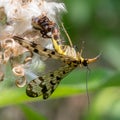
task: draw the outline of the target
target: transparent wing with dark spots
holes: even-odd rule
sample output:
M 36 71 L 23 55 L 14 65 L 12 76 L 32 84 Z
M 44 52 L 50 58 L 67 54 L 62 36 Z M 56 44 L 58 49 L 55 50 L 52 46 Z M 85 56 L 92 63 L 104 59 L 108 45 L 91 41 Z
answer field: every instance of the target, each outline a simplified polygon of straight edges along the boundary
M 13 39 L 21 45 L 26 48 L 30 50 L 30 51 L 40 55 L 43 55 L 49 58 L 58 59 L 63 60 L 61 61 L 66 61 L 71 59 L 71 61 L 75 59 L 73 58 L 68 56 L 62 55 L 61 55 L 54 50 L 52 50 L 42 47 L 41 45 L 34 42 L 28 41 L 25 39 L 18 36 L 14 36 Z
M 73 69 L 77 67 L 78 63 L 70 62 L 68 63 L 70 64 L 66 64 L 66 65 L 59 68 L 59 69 L 42 76 L 37 78 L 37 79 L 32 80 L 27 86 L 26 91 L 27 95 L 31 97 L 39 97 L 37 96 L 43 95 L 43 99 L 47 99 L 54 91 L 60 82 L 67 74 L 68 73 L 73 70 Z

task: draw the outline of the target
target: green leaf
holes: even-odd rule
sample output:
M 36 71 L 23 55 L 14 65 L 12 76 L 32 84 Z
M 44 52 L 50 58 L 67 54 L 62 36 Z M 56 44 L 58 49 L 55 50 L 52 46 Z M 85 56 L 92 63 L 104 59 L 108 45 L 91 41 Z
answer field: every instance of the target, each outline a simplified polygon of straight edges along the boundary
M 90 105 L 92 106 L 90 110 L 89 115 L 87 115 L 87 120 L 119 120 L 120 118 L 120 87 L 109 87 L 104 89 L 100 91 L 99 92 L 95 97 L 94 96 L 93 103 Z
M 60 84 L 55 91 L 50 97 L 49 99 L 64 97 L 73 95 L 78 94 L 85 93 L 86 91 L 86 72 L 84 70 L 78 71 L 80 70 L 74 70 L 74 71 L 62 80 Z M 26 95 L 25 88 L 9 87 L 11 86 L 7 87 L 2 86 L 1 90 L 0 101 L 0 106 L 4 106 L 14 104 L 22 103 L 26 102 L 33 101 L 41 100 L 41 97 L 33 98 L 31 98 Z M 97 89 L 98 89 L 103 86 L 104 87 L 108 86 L 109 81 L 113 81 L 112 80 L 107 78 L 111 78 L 115 75 L 113 71 L 103 70 L 92 70 L 89 75 L 88 78 L 88 87 L 89 91 L 93 91 Z M 116 82 L 114 79 L 112 84 L 111 82 L 111 86 L 114 85 L 118 86 L 118 84 L 115 84 Z
M 21 109 L 25 115 L 26 119 L 27 120 L 46 120 L 46 118 L 42 115 L 36 111 L 32 108 L 27 106 L 28 105 L 21 104 L 19 105 L 18 105 Z
M 120 45 L 119 47 L 120 43 L 120 38 L 113 36 L 109 37 L 104 39 L 107 41 L 110 41 L 108 42 L 104 42 L 102 43 L 102 47 L 104 52 L 103 56 L 107 61 L 109 63 L 115 68 L 120 71 L 120 61 L 119 63 L 120 57 L 119 53 L 120 49 Z

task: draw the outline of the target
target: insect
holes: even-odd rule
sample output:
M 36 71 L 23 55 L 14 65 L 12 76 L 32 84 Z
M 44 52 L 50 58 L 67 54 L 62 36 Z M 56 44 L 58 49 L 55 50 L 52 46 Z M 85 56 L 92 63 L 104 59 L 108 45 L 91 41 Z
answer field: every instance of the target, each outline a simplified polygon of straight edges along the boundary
M 28 96 L 33 97 L 37 97 L 41 95 L 43 95 L 43 99 L 47 99 L 54 91 L 60 82 L 65 76 L 79 65 L 82 65 L 87 66 L 89 63 L 94 62 L 99 58 L 97 57 L 96 57 L 92 59 L 85 59 L 83 63 L 80 62 L 82 61 L 66 61 L 66 62 L 65 66 L 60 67 L 58 70 L 54 71 L 39 77 L 38 78 L 33 80 L 27 85 L 26 92 Z
M 70 38 L 66 31 L 62 23 L 62 25 L 64 30 L 68 38 L 70 45 L 66 45 L 62 44 L 62 41 L 60 37 L 60 33 L 56 23 L 55 24 L 52 20 L 51 22 L 48 17 L 44 15 L 40 16 L 39 16 L 32 19 L 32 24 L 35 29 L 40 30 L 41 33 L 43 38 L 51 38 L 53 44 L 54 50 L 50 50 L 41 46 L 41 45 L 36 43 L 33 41 L 28 41 L 27 39 L 19 37 L 20 36 L 13 36 L 13 39 L 19 43 L 21 45 L 26 48 L 30 51 L 36 53 L 40 55 L 43 55 L 49 58 L 58 59 L 64 62 L 65 64 L 66 65 L 62 66 L 56 70 L 43 75 L 29 82 L 27 86 L 26 91 L 27 95 L 31 97 L 37 97 L 41 95 L 43 95 L 43 99 L 47 99 L 54 91 L 62 79 L 70 72 L 78 66 L 88 66 L 89 63 L 92 63 L 96 61 L 99 57 L 99 54 L 97 57 L 90 59 L 86 59 L 81 56 L 82 52 L 82 49 L 81 52 L 75 50 L 75 48 L 74 48 Z
M 42 16 L 34 17 L 32 19 L 32 24 L 33 28 L 37 29 L 35 30 L 40 30 L 41 33 L 43 38 L 52 38 L 52 35 L 54 35 L 54 39 L 55 37 L 59 45 L 64 43 L 63 42 L 59 37 L 60 37 L 60 33 L 58 25 L 54 22 L 49 19 L 45 14 L 40 15 Z
M 76 68 L 79 63 L 75 62 L 77 63 L 72 62 L 68 62 L 65 64 L 66 65 L 59 68 L 59 69 L 44 75 L 39 77 L 38 78 L 33 80 L 27 85 L 26 92 L 28 96 L 33 97 L 39 97 L 37 96 L 43 95 L 43 99 L 47 99 L 54 91 L 62 79 L 63 78 L 71 71 L 75 68 Z
M 47 99 L 54 91 L 62 79 L 70 72 L 78 66 L 88 66 L 88 64 L 92 63 L 97 61 L 99 57 L 99 54 L 97 57 L 90 59 L 86 59 L 82 58 L 80 53 L 75 51 L 75 49 L 74 48 L 75 53 L 74 57 L 70 56 L 70 52 L 68 55 L 64 55 L 60 54 L 56 51 L 54 51 L 44 48 L 43 49 L 40 45 L 33 42 L 29 42 L 24 39 L 20 38 L 16 36 L 13 37 L 13 38 L 24 47 L 25 47 L 34 52 L 38 54 L 42 54 L 48 57 L 50 57 L 54 59 L 58 59 L 62 60 L 65 64 L 65 65 L 60 67 L 59 69 L 52 72 L 50 72 L 42 76 L 40 76 L 36 79 L 33 80 L 28 83 L 26 90 L 26 94 L 31 97 L 37 97 L 41 95 L 43 95 L 43 99 Z M 71 48 L 70 45 L 69 47 Z M 58 44 L 57 46 L 59 46 Z
M 35 17 L 32 18 L 32 24 L 33 28 L 38 29 L 36 30 L 40 30 L 40 34 L 41 33 L 43 38 L 51 38 L 51 33 L 54 28 L 55 30 L 55 27 L 57 27 L 56 23 L 54 23 L 54 22 L 49 20 L 49 19 L 46 15 L 42 14 L 41 16 Z
M 36 43 L 33 41 L 28 41 L 27 39 L 17 36 L 13 36 L 13 39 L 16 41 L 22 46 L 28 49 L 28 50 L 40 55 L 43 55 L 49 58 L 58 59 L 60 59 L 64 61 L 64 57 L 55 51 L 53 50 L 51 50 L 41 46 L 41 45 Z
M 60 34 L 57 24 L 49 19 L 46 15 L 42 14 L 41 16 L 36 17 L 32 19 L 32 24 L 34 28 L 40 30 L 42 35 L 42 37 L 48 38 L 52 38 L 50 39 L 52 40 L 54 49 L 60 54 L 63 55 L 73 58 L 78 59 L 76 53 L 77 53 L 74 48 L 70 39 L 69 34 L 68 36 L 67 32 L 64 27 L 62 23 L 62 26 L 68 38 L 70 45 L 71 46 L 67 45 L 63 45 L 63 43 L 60 37 Z M 48 33 L 52 33 L 49 35 L 48 37 Z

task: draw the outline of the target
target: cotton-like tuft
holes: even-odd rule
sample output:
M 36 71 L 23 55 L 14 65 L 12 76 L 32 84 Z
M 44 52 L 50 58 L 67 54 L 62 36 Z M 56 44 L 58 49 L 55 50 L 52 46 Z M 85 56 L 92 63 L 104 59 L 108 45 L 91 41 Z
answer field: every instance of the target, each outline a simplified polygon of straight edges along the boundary
M 59 15 L 56 13 L 60 12 L 58 13 L 65 11 L 65 7 L 63 3 L 49 2 L 42 0 L 25 0 L 27 1 L 19 0 L 0 0 L 0 7 L 3 7 L 5 11 L 7 18 L 7 22 L 15 29 L 13 29 L 9 31 L 13 33 L 11 34 L 21 34 L 28 30 L 31 30 L 32 28 L 31 24 L 31 20 L 33 16 L 39 16 L 44 13 L 48 15 L 47 16 L 51 18 L 52 20 L 57 21 L 56 19 L 56 15 Z
M 53 50 L 54 48 L 52 42 L 50 38 L 43 38 L 39 30 L 35 30 L 32 24 L 32 18 L 35 17 L 41 16 L 44 14 L 52 21 L 56 23 L 58 23 L 57 17 L 58 19 L 61 12 L 66 12 L 65 5 L 62 3 L 53 2 L 52 0 L 48 2 L 49 1 L 43 0 L 0 0 L 0 43 L 1 47 L 0 52 L 0 68 L 1 66 L 0 73 L 0 77 L 1 81 L 4 75 L 5 76 L 7 64 L 9 63 L 11 68 L 12 74 L 11 76 L 15 76 L 14 81 L 15 79 L 15 82 L 18 87 L 22 87 L 32 80 L 36 78 L 42 73 L 43 73 L 46 68 L 46 64 L 43 62 L 48 58 L 41 59 L 43 58 L 39 55 L 34 54 L 34 52 L 31 56 L 31 51 L 28 50 L 30 49 L 25 48 L 12 38 L 14 37 L 12 36 L 17 36 L 22 38 L 27 41 L 38 42 L 44 49 L 44 47 L 48 49 Z M 27 58 L 28 56 L 31 60 L 26 63 L 24 62 Z M 5 45 L 1 45 L 5 42 L 8 47 L 5 47 Z M 10 42 L 15 43 L 12 45 L 10 45 Z M 24 72 L 20 75 L 20 71 Z M 26 55 L 28 51 L 29 55 Z

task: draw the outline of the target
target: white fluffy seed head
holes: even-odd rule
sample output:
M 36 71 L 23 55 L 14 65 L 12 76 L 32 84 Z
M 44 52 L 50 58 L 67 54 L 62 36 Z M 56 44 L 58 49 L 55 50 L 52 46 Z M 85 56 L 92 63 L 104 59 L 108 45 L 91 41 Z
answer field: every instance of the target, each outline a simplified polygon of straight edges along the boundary
M 60 14 L 57 13 L 65 12 L 66 11 L 65 6 L 63 3 L 52 2 L 52 0 L 51 1 L 49 0 L 49 2 L 44 0 L 0 0 L 0 9 L 1 7 L 4 11 L 0 12 L 1 13 L 5 13 L 5 16 L 0 19 L 0 38 L 0 42 L 4 40 L 4 36 L 6 38 L 8 38 L 15 35 L 16 36 L 21 36 L 25 38 L 26 38 L 26 40 L 36 41 L 40 40 L 39 43 L 41 43 L 42 46 L 47 48 L 49 49 L 53 49 L 52 42 L 48 39 L 44 40 L 42 39 L 45 39 L 40 36 L 40 32 L 38 30 L 38 34 L 35 30 L 35 33 L 33 27 L 31 24 L 31 23 L 33 16 L 36 17 L 37 17 L 43 14 L 46 14 L 48 18 L 56 23 L 57 23 L 57 17 L 58 19 Z M 13 68 L 13 73 L 17 75 L 19 77 L 25 77 L 25 79 L 17 79 L 16 84 L 17 82 L 17 86 L 23 86 L 26 84 L 26 80 L 29 81 L 34 79 L 38 77 L 38 73 L 40 73 L 44 72 L 45 66 L 44 62 L 38 58 L 36 56 L 32 58 L 32 62 L 30 64 L 26 65 L 22 68 L 23 72 L 19 71 L 20 69 L 21 68 L 17 69 Z M 7 62 L 10 58 L 12 53 L 12 56 L 16 57 L 22 54 L 28 50 L 19 47 L 15 41 L 15 45 L 10 49 L 12 49 L 10 53 L 8 49 L 6 53 L 7 54 L 3 53 L 8 56 L 6 56 Z M 1 25 L 2 22 L 3 25 Z M 1 62 L 1 58 L 0 60 Z
M 59 15 L 56 13 L 66 11 L 65 8 L 64 4 L 63 3 L 49 2 L 42 0 L 0 0 L 0 7 L 4 7 L 5 12 L 7 17 L 7 22 L 12 26 L 11 29 L 6 28 L 6 29 L 15 34 L 21 34 L 28 30 L 32 29 L 31 22 L 32 17 L 35 16 L 35 17 L 40 15 L 44 13 L 46 13 L 48 17 L 49 17 L 53 20 L 56 21 L 56 15 Z

